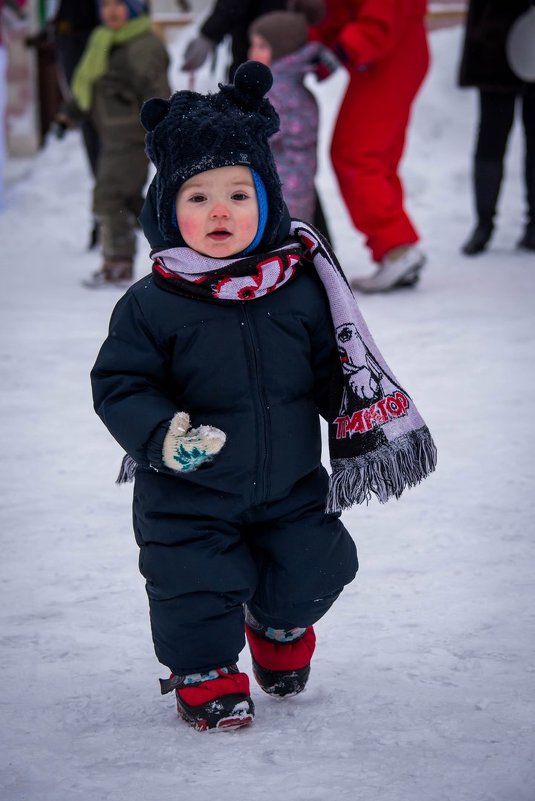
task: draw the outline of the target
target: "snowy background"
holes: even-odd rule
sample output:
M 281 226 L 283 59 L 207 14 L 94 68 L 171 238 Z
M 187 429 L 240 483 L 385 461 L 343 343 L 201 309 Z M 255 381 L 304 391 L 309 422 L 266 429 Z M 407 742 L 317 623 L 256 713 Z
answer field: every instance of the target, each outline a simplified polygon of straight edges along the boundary
M 476 93 L 454 88 L 462 31 L 454 29 L 432 33 L 433 66 L 416 105 L 404 166 L 409 208 L 419 226 L 429 261 L 418 290 L 361 298 L 362 308 L 380 349 L 417 402 L 440 451 L 438 472 L 397 502 L 356 508 L 343 516 L 359 547 L 361 572 L 317 628 L 318 645 L 307 692 L 281 703 L 252 688 L 258 715 L 253 727 L 217 735 L 199 735 L 177 719 L 172 696 L 160 697 L 157 677 L 167 675 L 153 656 L 145 594 L 130 523 L 131 488 L 113 485 L 122 453 L 92 411 L 88 375 L 119 294 L 114 288 L 91 293 L 79 282 L 100 265 L 98 255 L 85 251 L 89 227 L 90 178 L 76 132 L 47 144 L 34 160 L 9 164 L 7 208 L 1 213 L 0 375 L 2 596 L 0 600 L 0 798 L 4 801 L 231 801 L 535 801 L 534 526 L 533 394 L 535 389 L 533 320 L 535 257 L 514 249 L 522 223 L 521 136 L 518 122 L 509 150 L 497 231 L 489 253 L 471 260 L 458 251 L 472 224 L 469 173 L 475 123 Z M 346 79 L 341 72 L 316 90 L 322 107 L 322 164 L 319 183 L 340 257 L 349 276 L 370 273 L 369 259 L 340 202 L 326 155 L 326 143 Z M 147 248 L 140 236 L 137 276 L 148 272 Z M 214 87 L 208 72 L 199 74 L 196 89 Z M 185 88 L 184 78 L 173 67 L 170 76 L 176 88 Z M 248 671 L 251 662 L 245 650 L 239 664 Z

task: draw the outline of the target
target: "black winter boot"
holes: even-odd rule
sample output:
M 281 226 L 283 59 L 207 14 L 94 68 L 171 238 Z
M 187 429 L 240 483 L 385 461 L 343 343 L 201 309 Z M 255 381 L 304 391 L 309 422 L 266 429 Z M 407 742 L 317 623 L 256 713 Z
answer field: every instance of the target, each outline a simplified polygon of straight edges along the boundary
M 203 673 L 180 676 L 173 675 L 168 679 L 160 679 L 161 693 L 165 694 L 175 690 L 178 714 L 197 731 L 224 730 L 248 725 L 253 722 L 255 709 L 250 693 L 248 676 L 238 670 L 237 665 L 213 670 Z
M 493 224 L 478 224 L 462 248 L 462 252 L 466 255 L 475 255 L 484 251 L 493 233 Z
M 478 221 L 477 225 L 469 238 L 462 247 L 462 252 L 466 255 L 474 255 L 484 251 L 492 235 L 494 226 L 493 222 L 503 175 L 503 163 L 498 161 L 487 161 L 476 159 L 474 165 L 474 189 L 476 210 Z
M 304 690 L 310 675 L 310 663 L 315 647 L 315 633 L 312 626 L 307 627 L 297 638 L 282 642 L 273 640 L 266 636 L 264 632 L 255 630 L 246 623 L 245 630 L 251 653 L 254 677 L 261 688 L 269 695 L 280 697 L 294 696 Z
M 528 223 L 520 240 L 518 241 L 517 246 L 520 249 L 526 250 L 535 251 L 535 221 Z
M 523 235 L 517 244 L 518 248 L 526 250 L 535 251 L 535 164 L 531 164 L 527 161 L 525 172 L 526 197 L 528 208 L 528 222 L 525 227 Z

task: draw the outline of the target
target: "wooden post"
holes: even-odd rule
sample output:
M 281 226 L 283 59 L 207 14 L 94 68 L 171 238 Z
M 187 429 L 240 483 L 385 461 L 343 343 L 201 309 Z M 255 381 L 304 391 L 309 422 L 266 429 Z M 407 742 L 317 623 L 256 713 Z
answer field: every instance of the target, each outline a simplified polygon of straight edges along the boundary
M 7 74 L 6 139 L 8 154 L 14 156 L 29 156 L 34 154 L 40 146 L 40 127 L 38 117 L 37 72 L 35 52 L 33 48 L 28 48 L 25 42 L 31 31 L 36 29 L 38 21 L 38 3 L 34 0 L 29 0 L 25 8 L 26 16 L 24 21 L 14 20 L 6 31 L 6 42 L 8 59 Z

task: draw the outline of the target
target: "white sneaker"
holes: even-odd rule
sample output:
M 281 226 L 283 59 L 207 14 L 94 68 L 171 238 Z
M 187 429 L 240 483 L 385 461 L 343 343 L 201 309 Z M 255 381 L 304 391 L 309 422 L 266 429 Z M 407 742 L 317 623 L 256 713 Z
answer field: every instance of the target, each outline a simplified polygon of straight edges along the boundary
M 383 259 L 380 266 L 375 274 L 368 278 L 360 279 L 352 279 L 351 288 L 363 292 L 384 292 L 397 288 L 414 286 L 419 281 L 419 273 L 427 258 L 418 247 L 411 245 L 400 255 L 392 257 L 387 254 Z

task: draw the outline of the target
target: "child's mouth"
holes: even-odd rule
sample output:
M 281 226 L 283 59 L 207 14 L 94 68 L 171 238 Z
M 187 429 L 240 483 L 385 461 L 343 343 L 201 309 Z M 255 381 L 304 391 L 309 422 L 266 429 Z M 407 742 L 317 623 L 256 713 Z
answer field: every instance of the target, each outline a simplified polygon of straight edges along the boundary
M 209 233 L 208 236 L 211 239 L 215 241 L 224 241 L 231 236 L 230 232 L 226 230 L 216 230 Z

